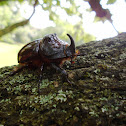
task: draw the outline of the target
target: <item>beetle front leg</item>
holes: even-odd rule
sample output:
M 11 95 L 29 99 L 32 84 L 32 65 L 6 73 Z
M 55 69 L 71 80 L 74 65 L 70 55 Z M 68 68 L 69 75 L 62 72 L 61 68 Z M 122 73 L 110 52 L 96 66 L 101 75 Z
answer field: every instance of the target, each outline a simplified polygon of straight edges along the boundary
M 40 93 L 40 84 L 42 80 L 42 74 L 44 63 L 43 63 L 40 68 L 40 73 L 38 86 L 38 93 Z
M 73 84 L 69 81 L 67 72 L 63 69 L 58 66 L 56 66 L 56 65 L 52 63 L 53 64 L 51 64 L 54 69 L 57 69 L 55 70 L 59 72 L 63 75 L 63 79 L 65 79 L 65 81 L 71 84 Z

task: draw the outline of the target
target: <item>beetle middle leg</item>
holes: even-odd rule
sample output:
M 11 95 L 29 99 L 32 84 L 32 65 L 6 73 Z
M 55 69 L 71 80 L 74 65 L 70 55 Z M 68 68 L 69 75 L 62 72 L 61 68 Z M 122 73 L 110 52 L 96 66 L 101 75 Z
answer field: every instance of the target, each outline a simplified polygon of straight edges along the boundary
M 68 75 L 66 71 L 60 67 L 52 63 L 52 65 L 51 63 L 52 67 L 62 74 L 63 76 L 64 81 L 69 82 L 67 83 L 73 84 L 69 81 L 68 76 Z
M 42 80 L 42 73 L 44 64 L 43 62 L 40 68 L 40 73 L 38 86 L 38 93 L 40 93 L 40 84 Z

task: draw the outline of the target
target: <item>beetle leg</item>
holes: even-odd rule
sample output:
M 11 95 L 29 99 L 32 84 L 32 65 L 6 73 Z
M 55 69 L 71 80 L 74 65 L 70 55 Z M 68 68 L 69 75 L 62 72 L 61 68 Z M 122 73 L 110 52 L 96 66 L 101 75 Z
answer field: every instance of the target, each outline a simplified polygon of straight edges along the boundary
M 13 70 L 13 71 L 8 74 L 10 75 L 8 75 L 4 78 L 1 80 L 0 81 L 1 83 L 3 81 L 10 76 L 14 76 L 15 74 L 19 72 L 26 67 L 28 66 L 26 65 L 27 66 L 22 66 L 16 67 L 16 70 Z
M 63 76 L 64 81 L 69 82 L 67 83 L 73 84 L 69 81 L 68 76 L 68 75 L 66 71 L 60 67 L 52 63 L 53 64 L 51 64 L 54 69 L 56 69 L 56 71 L 60 72 Z
M 24 66 L 20 66 L 15 69 L 17 70 L 15 70 L 11 72 L 10 71 L 10 76 L 12 76 L 19 72 L 28 66 L 26 65 L 22 65 Z
M 44 63 L 43 63 L 40 68 L 40 73 L 38 86 L 38 93 L 40 93 L 40 84 L 42 80 L 42 74 Z

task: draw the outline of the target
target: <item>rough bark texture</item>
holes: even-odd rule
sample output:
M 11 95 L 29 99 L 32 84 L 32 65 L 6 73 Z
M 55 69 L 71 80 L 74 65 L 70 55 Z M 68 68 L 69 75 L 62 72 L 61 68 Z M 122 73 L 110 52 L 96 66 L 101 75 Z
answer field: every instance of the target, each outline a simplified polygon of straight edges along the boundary
M 3 82 L 0 83 L 0 124 L 8 126 L 9 125 L 39 126 L 39 125 L 46 126 L 110 126 L 124 126 L 126 123 L 126 59 L 126 33 L 123 33 L 115 37 L 107 39 L 100 41 L 90 42 L 77 47 L 80 51 L 80 56 L 76 57 L 75 64 L 71 65 L 69 61 L 65 62 L 63 66 L 67 71 L 69 75 L 69 79 L 73 82 L 73 86 L 67 83 L 63 83 L 62 80 L 61 75 L 57 73 L 51 68 L 45 68 L 43 74 L 43 79 L 41 85 L 41 92 L 38 96 L 37 90 L 38 78 L 39 74 L 38 70 L 33 70 L 26 68 L 22 71 L 11 77 L 6 78 Z M 5 67 L 0 69 L 0 79 L 7 76 L 14 66 L 9 67 Z

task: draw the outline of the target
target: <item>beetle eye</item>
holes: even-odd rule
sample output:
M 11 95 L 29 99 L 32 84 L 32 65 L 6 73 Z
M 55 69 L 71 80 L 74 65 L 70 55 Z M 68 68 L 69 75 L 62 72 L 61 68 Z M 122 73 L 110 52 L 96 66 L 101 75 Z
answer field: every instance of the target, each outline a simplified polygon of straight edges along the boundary
M 50 42 L 51 40 L 51 38 L 49 38 L 46 40 Z

